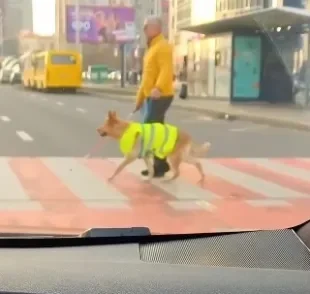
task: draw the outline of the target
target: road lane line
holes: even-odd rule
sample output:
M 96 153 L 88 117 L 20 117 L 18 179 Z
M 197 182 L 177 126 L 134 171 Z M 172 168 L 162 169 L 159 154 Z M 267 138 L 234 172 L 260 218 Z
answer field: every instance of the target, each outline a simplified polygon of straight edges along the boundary
M 94 208 L 127 209 L 129 208 L 129 202 L 127 198 L 109 183 L 103 181 L 98 177 L 88 168 L 85 165 L 74 158 L 44 158 L 43 162 L 72 192 L 77 197 L 88 207 Z
M 43 209 L 52 212 L 56 212 L 61 214 L 61 212 L 73 212 L 77 213 L 80 209 L 84 209 L 86 208 L 80 200 L 62 183 L 60 179 L 49 170 L 44 164 L 40 158 L 12 158 L 9 162 L 12 171 L 14 172 L 23 188 L 27 193 L 31 200 L 39 202 Z
M 300 180 L 302 180 L 306 182 L 310 181 L 310 172 L 309 170 L 305 170 L 293 167 L 293 166 L 286 165 L 280 162 L 274 161 L 267 158 L 254 158 L 252 159 L 240 159 L 241 161 L 245 161 L 258 166 L 267 170 L 269 170 L 277 174 L 279 174 L 283 175 L 287 177 L 296 178 Z
M 11 121 L 9 117 L 5 116 L 2 116 L 0 117 L 3 122 L 10 122 Z
M 175 199 L 171 201 L 171 200 L 168 201 L 168 205 L 177 210 L 186 210 L 201 209 L 211 211 L 215 208 L 210 202 L 218 199 L 220 197 L 210 191 L 206 191 L 202 189 L 197 185 L 193 185 L 181 179 L 177 179 L 174 181 L 166 183 L 159 179 L 153 179 L 152 184 L 160 189 L 166 193 L 175 197 Z M 141 170 L 145 169 L 144 163 L 137 161 L 127 167 L 127 170 L 134 174 L 139 178 Z M 118 165 L 122 159 L 115 159 L 109 159 L 114 162 Z M 141 183 L 143 180 L 141 177 Z
M 30 142 L 33 141 L 33 138 L 27 133 L 23 131 L 16 131 L 17 136 L 18 136 L 24 141 Z
M 251 206 L 258 207 L 276 207 L 274 208 L 283 207 L 288 207 L 292 206 L 292 203 L 283 200 L 275 199 L 262 199 L 258 200 L 246 200 L 246 203 L 250 204 Z
M 211 174 L 224 179 L 235 185 L 241 186 L 256 193 L 259 193 L 270 199 L 282 199 L 280 200 L 288 199 L 309 198 L 309 196 L 303 193 L 301 193 L 274 183 L 270 181 L 262 179 L 240 171 L 233 167 L 229 166 L 229 160 L 219 160 L 212 160 L 208 161 L 207 166 L 207 173 Z
M 0 194 L 0 208 L 2 211 L 13 210 L 21 210 L 30 209 L 41 210 L 42 208 L 39 202 L 33 201 L 29 198 L 28 193 L 23 187 L 17 176 L 12 168 L 9 163 L 10 161 L 6 158 L 0 158 L 0 173 L 1 177 Z
M 269 126 L 250 126 L 252 127 L 236 128 L 231 129 L 228 131 L 235 132 L 245 132 L 250 131 L 248 132 L 255 131 L 265 130 L 269 128 Z
M 196 117 L 198 116 L 191 116 L 193 117 L 188 117 L 182 120 L 182 122 L 191 123 L 201 123 L 205 121 L 205 122 L 209 122 L 215 120 L 212 117 L 208 116 L 202 116 Z
M 59 106 L 63 106 L 65 104 L 62 102 L 58 101 L 56 104 Z
M 76 111 L 82 113 L 86 113 L 86 110 L 82 108 L 76 108 Z

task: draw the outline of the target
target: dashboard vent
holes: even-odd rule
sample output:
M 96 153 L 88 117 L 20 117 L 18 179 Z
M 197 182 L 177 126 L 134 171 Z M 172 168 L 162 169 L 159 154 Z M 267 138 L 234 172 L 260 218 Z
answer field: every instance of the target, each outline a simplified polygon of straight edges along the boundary
M 146 262 L 159 263 L 197 265 L 202 265 L 214 267 L 229 267 L 252 268 L 284 269 L 293 270 L 310 270 L 310 251 L 300 240 L 293 230 L 279 230 L 275 231 L 262 231 L 215 236 L 176 241 L 141 244 L 140 249 L 141 260 Z

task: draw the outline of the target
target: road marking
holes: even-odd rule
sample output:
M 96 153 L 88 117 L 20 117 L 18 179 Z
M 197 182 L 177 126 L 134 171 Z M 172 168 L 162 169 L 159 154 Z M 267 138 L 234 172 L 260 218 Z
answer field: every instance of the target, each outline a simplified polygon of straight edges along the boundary
M 0 172 L 1 176 L 0 195 L 0 206 L 2 211 L 13 210 L 17 210 L 34 209 L 39 210 L 42 208 L 39 202 L 29 200 L 28 192 L 24 189 L 15 172 L 13 171 L 8 162 L 9 162 L 7 158 L 0 158 Z
M 235 132 L 239 132 L 254 131 L 264 130 L 270 127 L 266 126 L 253 126 L 255 127 L 251 127 L 239 128 L 231 129 L 228 131 Z
M 62 106 L 64 105 L 64 103 L 59 101 L 59 102 L 56 103 L 57 105 Z
M 267 198 L 272 199 L 283 199 L 281 200 L 296 198 L 294 199 L 303 198 L 309 198 L 309 195 L 305 194 L 275 183 L 264 179 L 258 178 L 247 173 L 244 173 L 232 168 L 226 166 L 217 162 L 210 161 L 207 165 L 207 169 L 209 173 L 219 178 L 225 179 L 229 179 L 229 182 L 237 186 L 241 186 L 258 194 L 264 194 Z
M 11 121 L 9 117 L 5 116 L 1 116 L 0 119 L 4 122 L 10 122 Z
M 152 184 L 168 194 L 173 196 L 176 199 L 172 201 L 168 201 L 168 205 L 172 207 L 177 210 L 186 210 L 201 209 L 211 211 L 214 209 L 214 206 L 209 203 L 209 201 L 213 201 L 218 199 L 219 197 L 210 191 L 203 190 L 198 186 L 192 185 L 182 179 L 177 179 L 169 183 L 165 183 L 158 179 L 154 179 Z M 129 171 L 138 177 L 140 177 L 140 171 L 145 168 L 143 163 L 136 161 L 126 168 Z M 109 159 L 114 162 L 118 165 L 121 159 Z
M 86 113 L 86 110 L 82 108 L 76 108 L 76 111 L 82 113 Z
M 182 122 L 191 123 L 199 123 L 203 121 L 207 122 L 209 121 L 213 121 L 213 118 L 212 117 L 204 116 L 200 116 L 198 117 L 192 117 L 183 119 Z
M 198 119 L 196 120 L 205 121 L 211 121 L 214 119 L 212 117 L 206 116 L 201 116 L 196 118 Z
M 47 158 L 43 160 L 44 164 L 68 187 L 70 187 L 70 190 L 84 202 L 88 207 L 99 208 L 101 207 L 118 209 L 129 208 L 128 201 L 124 195 L 111 185 L 107 184 L 103 185 L 101 180 L 97 177 L 82 163 L 72 158 Z
M 284 207 L 291 206 L 292 204 L 286 201 L 277 199 L 261 199 L 259 200 L 246 200 L 246 204 L 247 203 L 252 206 L 259 207 Z
M 27 133 L 23 131 L 16 131 L 16 134 L 24 141 L 30 142 L 33 141 L 33 138 Z
M 310 171 L 308 170 L 299 169 L 299 168 L 287 165 L 267 159 L 263 158 L 257 159 L 253 159 L 248 158 L 246 161 L 254 165 L 258 166 L 262 168 L 265 168 L 275 173 L 290 177 L 294 177 L 298 179 L 302 180 L 306 182 L 309 181 L 310 177 Z

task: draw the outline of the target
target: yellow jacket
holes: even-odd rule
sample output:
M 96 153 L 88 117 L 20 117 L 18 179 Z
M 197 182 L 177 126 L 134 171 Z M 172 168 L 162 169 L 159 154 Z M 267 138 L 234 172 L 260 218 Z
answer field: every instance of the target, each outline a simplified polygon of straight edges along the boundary
M 172 152 L 175 146 L 177 140 L 178 134 L 178 129 L 174 126 L 168 124 L 152 123 L 143 124 L 137 123 L 131 123 L 120 139 L 120 149 L 122 153 L 126 156 L 133 150 L 135 143 L 137 135 L 140 135 L 141 139 L 140 153 L 139 156 L 140 158 L 146 156 L 147 153 L 150 152 L 154 155 L 159 158 L 164 158 Z
M 161 91 L 163 97 L 168 96 L 174 96 L 173 75 L 173 48 L 164 37 L 163 35 L 159 35 L 152 40 L 146 53 L 144 57 L 143 64 L 143 71 L 141 84 L 137 96 L 137 105 L 141 105 L 144 100 L 145 99 L 150 96 L 151 91 L 154 87 Z

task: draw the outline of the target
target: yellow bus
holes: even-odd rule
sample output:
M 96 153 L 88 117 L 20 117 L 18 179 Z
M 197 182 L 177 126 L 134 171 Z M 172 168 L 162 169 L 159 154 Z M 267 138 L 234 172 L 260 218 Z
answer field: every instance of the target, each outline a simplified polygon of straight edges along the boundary
M 80 54 L 76 51 L 62 50 L 61 51 L 55 50 L 45 51 L 32 53 L 24 62 L 23 79 L 23 83 L 24 87 L 42 91 L 55 90 L 68 90 L 74 92 L 82 86 L 82 59 Z

